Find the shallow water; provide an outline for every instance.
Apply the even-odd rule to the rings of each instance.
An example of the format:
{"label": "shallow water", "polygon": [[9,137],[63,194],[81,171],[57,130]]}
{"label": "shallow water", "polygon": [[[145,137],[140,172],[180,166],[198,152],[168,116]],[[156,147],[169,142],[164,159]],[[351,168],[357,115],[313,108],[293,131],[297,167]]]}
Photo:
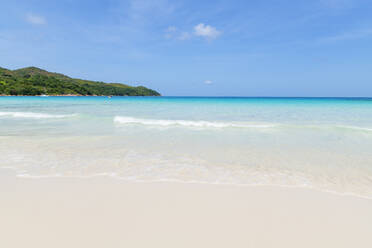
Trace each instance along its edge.
{"label": "shallow water", "polygon": [[146,181],[169,180],[192,182],[257,185],[275,185],[309,187],[328,191],[372,197],[372,99],[362,98],[213,98],[173,97],[114,97],[110,99],[105,97],[0,97],[0,168],[12,168],[21,176],[41,177],[48,176],[73,176],[82,177],[100,175],[108,175],[125,179]]}

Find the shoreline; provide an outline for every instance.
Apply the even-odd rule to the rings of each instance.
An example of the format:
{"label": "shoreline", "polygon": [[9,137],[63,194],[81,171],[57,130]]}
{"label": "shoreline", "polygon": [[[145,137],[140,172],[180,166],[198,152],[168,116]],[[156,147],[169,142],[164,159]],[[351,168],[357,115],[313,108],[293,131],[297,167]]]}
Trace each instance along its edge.
{"label": "shoreline", "polygon": [[136,183],[104,177],[84,179],[60,178],[46,178],[42,180],[32,180],[16,177],[10,173],[0,173],[1,185],[0,192],[2,196],[0,202],[2,207],[0,229],[3,237],[0,241],[0,246],[9,247],[80,247],[238,247],[310,247],[372,247],[372,201],[351,196],[343,196],[306,189],[265,186],[259,187],[250,186],[242,187],[223,185],[179,183],[164,182]]}
{"label": "shoreline", "polygon": [[218,187],[232,187],[243,188],[248,187],[258,188],[263,187],[276,188],[285,190],[287,189],[292,190],[306,190],[313,191],[318,193],[322,193],[344,197],[350,197],[360,199],[368,200],[372,201],[372,197],[361,195],[355,193],[345,192],[341,192],[318,188],[311,186],[290,185],[270,184],[263,184],[265,183],[257,184],[247,184],[215,182],[197,181],[196,180],[190,181],[185,181],[177,179],[144,180],[134,179],[129,179],[114,175],[115,174],[105,173],[95,174],[87,176],[82,176],[50,175],[46,175],[38,176],[26,174],[18,174],[14,168],[10,167],[0,167],[0,178],[5,175],[24,180],[92,180],[109,180],[120,181],[124,183],[143,184],[163,184],[171,183],[169,184],[202,185],[212,185]]}
{"label": "shoreline", "polygon": [[[94,179],[103,180],[116,180],[124,182],[122,183],[145,184],[163,184],[161,183],[168,184],[166,183],[174,184],[209,185],[213,185],[217,187],[236,187],[240,188],[251,187],[255,188],[264,187],[284,189],[294,189],[314,191],[314,192],[323,193],[344,197],[350,197],[359,199],[370,200],[372,201],[372,197],[365,196],[354,193],[344,192],[339,192],[330,190],[322,189],[310,186],[289,185],[271,184],[248,184],[230,183],[214,182],[192,181],[184,181],[176,179],[145,180],[134,179],[132,180],[124,178],[109,174],[101,174],[86,176],[66,176],[56,175],[36,176],[25,174],[17,175],[13,175],[17,178],[28,180],[46,180],[50,179],[63,180],[90,180]],[[4,170],[9,170],[13,171],[13,168],[0,168]]]}
{"label": "shoreline", "polygon": [[110,95],[49,95],[45,96],[39,95],[0,95],[0,97],[110,97],[108,98],[115,97],[162,97],[160,96],[146,96],[142,95],[134,96],[124,95],[120,96]]}
{"label": "shoreline", "polygon": [[[64,95],[0,95],[0,97],[33,97],[66,97],[115,97],[115,95],[81,95],[68,94]],[[120,97],[129,97],[129,95],[125,96],[124,95]],[[117,95],[116,97],[118,97]]]}
{"label": "shoreline", "polygon": [[88,96],[89,97],[93,96],[98,97],[110,97],[108,96],[117,97],[155,97],[178,98],[217,98],[215,99],[222,98],[234,98],[238,99],[240,98],[263,99],[309,99],[307,100],[316,99],[336,99],[340,100],[345,99],[361,99],[372,100],[372,96],[350,96],[346,97],[336,96],[175,96],[169,95],[171,96],[155,95],[151,96],[143,95],[134,96],[126,95],[76,95],[72,94],[60,95],[45,95],[47,96],[39,95],[4,95],[0,94],[0,97],[15,97],[19,96],[24,97],[29,97],[27,96],[34,97],[36,96],[41,97],[50,97],[59,96],[64,97],[68,96],[77,97],[84,97]]}

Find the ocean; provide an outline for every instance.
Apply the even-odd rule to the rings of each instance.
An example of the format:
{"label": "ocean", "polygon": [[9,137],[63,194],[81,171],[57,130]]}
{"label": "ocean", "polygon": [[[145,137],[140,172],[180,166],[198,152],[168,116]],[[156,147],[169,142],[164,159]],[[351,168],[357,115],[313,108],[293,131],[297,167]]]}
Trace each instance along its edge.
{"label": "ocean", "polygon": [[271,185],[291,187],[303,187],[336,193],[372,198],[372,98],[251,98],[229,97],[25,97],[0,97],[0,169],[12,170],[20,177],[40,178],[45,177],[82,177],[106,176],[127,180],[143,182],[158,181],[175,181],[189,183],[203,183],[245,185]]}

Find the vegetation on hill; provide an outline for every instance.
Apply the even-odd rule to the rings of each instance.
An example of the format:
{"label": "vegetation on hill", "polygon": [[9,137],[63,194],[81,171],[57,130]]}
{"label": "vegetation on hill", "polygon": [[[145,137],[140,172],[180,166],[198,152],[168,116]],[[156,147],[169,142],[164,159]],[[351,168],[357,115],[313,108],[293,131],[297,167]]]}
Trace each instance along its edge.
{"label": "vegetation on hill", "polygon": [[134,87],[118,83],[107,83],[71,78],[62,74],[49,72],[35,67],[31,67],[15,70],[9,70],[0,67],[0,95],[79,95],[88,96],[92,95],[103,96],[160,96],[160,93],[142,86]]}

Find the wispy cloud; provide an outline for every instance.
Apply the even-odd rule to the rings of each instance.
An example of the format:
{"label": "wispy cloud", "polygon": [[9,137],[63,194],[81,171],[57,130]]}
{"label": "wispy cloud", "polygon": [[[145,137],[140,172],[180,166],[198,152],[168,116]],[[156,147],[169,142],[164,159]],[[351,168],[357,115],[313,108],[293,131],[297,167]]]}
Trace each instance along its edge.
{"label": "wispy cloud", "polygon": [[218,37],[221,33],[222,32],[218,31],[215,27],[208,25],[203,24],[205,23],[200,23],[194,27],[194,32],[196,36],[200,36],[207,39],[214,39]]}
{"label": "wispy cloud", "polygon": [[356,6],[358,4],[359,0],[320,0],[320,2],[324,7],[335,10],[340,10],[352,8]]}
{"label": "wispy cloud", "polygon": [[201,37],[210,40],[216,39],[217,37],[221,35],[221,31],[218,31],[215,27],[208,25],[203,24],[205,23],[201,23],[199,24],[194,26],[192,31],[183,31],[174,26],[169,26],[165,31],[165,37],[169,39],[171,38],[179,40],[188,40],[192,38],[193,37]]}
{"label": "wispy cloud", "polygon": [[337,35],[320,38],[318,41],[321,43],[328,43],[340,41],[351,40],[361,39],[370,36],[372,36],[372,28],[368,29],[362,29],[354,30],[349,32],[345,32]]}
{"label": "wispy cloud", "polygon": [[129,18],[130,17],[131,21],[142,22],[151,21],[154,16],[159,16],[163,17],[168,15],[172,13],[174,11],[174,7],[169,1],[165,0],[131,0],[130,2],[129,0],[128,13]]}
{"label": "wispy cloud", "polygon": [[193,36],[188,32],[181,32],[181,33],[178,37],[179,40],[187,40],[191,38]]}
{"label": "wispy cloud", "polygon": [[206,80],[205,79],[204,84],[208,84],[209,85],[213,83],[214,82],[210,80]]}
{"label": "wispy cloud", "polygon": [[171,32],[176,32],[177,30],[178,29],[174,26],[169,26],[166,30],[166,32],[173,33]]}
{"label": "wispy cloud", "polygon": [[169,26],[165,31],[165,37],[169,39],[186,40],[190,39],[193,36],[188,32],[177,30],[179,29],[174,26]]}
{"label": "wispy cloud", "polygon": [[26,21],[34,25],[43,25],[47,24],[47,23],[46,19],[42,16],[33,14],[32,13],[28,13],[26,16]]}

